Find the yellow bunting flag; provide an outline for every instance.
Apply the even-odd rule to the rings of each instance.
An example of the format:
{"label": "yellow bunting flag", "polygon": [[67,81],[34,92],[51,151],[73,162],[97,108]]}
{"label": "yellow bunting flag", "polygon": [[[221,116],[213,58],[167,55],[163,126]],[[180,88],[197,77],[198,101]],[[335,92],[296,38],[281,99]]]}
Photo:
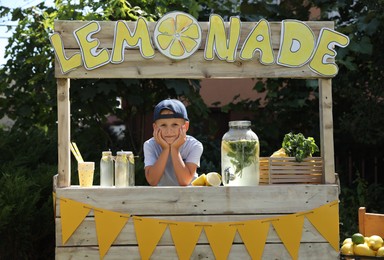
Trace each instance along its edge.
{"label": "yellow bunting flag", "polygon": [[237,228],[235,224],[239,223],[222,222],[224,223],[204,223],[204,229],[214,255],[217,260],[227,259],[230,252],[235,235]]}
{"label": "yellow bunting flag", "polygon": [[292,214],[290,215],[286,215],[278,217],[278,219],[274,220],[272,218],[271,222],[275,229],[277,233],[287,250],[293,259],[298,259],[298,255],[300,246],[300,242],[302,237],[302,230],[304,222],[304,215],[296,214]]}
{"label": "yellow bunting flag", "polygon": [[236,227],[244,244],[248,252],[252,259],[256,260],[257,259],[262,259],[262,257],[269,230],[270,224],[269,222],[264,222],[260,220],[253,220],[249,221],[246,221]]}
{"label": "yellow bunting flag", "polygon": [[172,222],[174,223],[169,223],[169,227],[171,234],[178,256],[179,260],[190,259],[196,245],[201,234],[202,226],[197,223],[189,222]]}
{"label": "yellow bunting flag", "polygon": [[146,260],[150,258],[157,245],[161,238],[169,222],[149,218],[133,217],[134,223],[135,232],[140,254],[141,255],[141,259]]}
{"label": "yellow bunting flag", "polygon": [[94,209],[96,229],[99,247],[100,258],[102,259],[108,251],[110,247],[120,233],[123,228],[128,220],[130,216],[127,214],[123,214],[116,212],[109,211],[104,209]]}
{"label": "yellow bunting flag", "polygon": [[318,208],[314,209],[312,214],[305,214],[306,217],[318,231],[331,245],[336,251],[339,251],[339,212],[338,201],[335,201],[328,204],[322,206]]}
{"label": "yellow bunting flag", "polygon": [[61,198],[60,201],[61,218],[62,228],[62,244],[64,245],[73,233],[78,227],[91,210],[91,207],[86,204],[78,202],[65,198]]}

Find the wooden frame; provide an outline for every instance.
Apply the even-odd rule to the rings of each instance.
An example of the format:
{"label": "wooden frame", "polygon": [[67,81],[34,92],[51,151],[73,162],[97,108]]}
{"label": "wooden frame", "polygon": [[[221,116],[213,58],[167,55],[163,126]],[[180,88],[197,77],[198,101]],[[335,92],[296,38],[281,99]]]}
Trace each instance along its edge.
{"label": "wooden frame", "polygon": [[[118,64],[109,64],[95,70],[90,71],[83,68],[79,68],[64,75],[60,70],[60,66],[56,61],[55,74],[57,79],[58,123],[59,134],[58,149],[59,158],[58,167],[58,187],[70,187],[70,150],[69,146],[70,138],[70,103],[69,91],[71,78],[175,78],[190,78],[194,79],[213,78],[318,78],[319,84],[320,135],[321,156],[324,160],[323,183],[335,183],[334,162],[332,105],[332,80],[321,76],[313,72],[306,66],[298,68],[287,68],[275,64],[267,66],[255,61],[238,61],[230,63],[216,59],[212,61],[203,60],[203,49],[188,59],[180,61],[173,61],[157,53],[154,59],[148,60],[143,59],[137,50],[125,50],[125,62]],[[55,31],[61,35],[66,52],[69,56],[76,52],[79,52],[77,43],[70,32],[82,26],[87,22],[73,21],[55,21]],[[102,28],[97,36],[100,41],[100,48],[112,49],[113,29],[114,22],[99,22]],[[274,49],[278,50],[281,22],[271,22],[272,45]],[[317,36],[322,27],[334,28],[333,22],[306,22]],[[240,46],[245,37],[256,23],[248,22],[242,24]],[[203,35],[206,35],[208,24],[201,21],[200,25],[203,30]],[[149,23],[149,27],[152,33],[155,23]],[[134,28],[134,22],[128,22],[129,28]],[[202,43],[206,42],[203,37]],[[200,48],[204,48],[204,43]]]}
{"label": "wooden frame", "polygon": [[[333,201],[337,201],[339,189],[335,182],[333,136],[332,101],[332,79],[313,73],[307,66],[296,68],[289,68],[276,65],[262,65],[257,60],[228,62],[218,60],[208,61],[203,59],[204,43],[199,51],[188,59],[179,61],[170,60],[157,52],[152,60],[144,60],[137,50],[125,50],[125,61],[120,64],[109,64],[94,70],[87,70],[80,67],[66,74],[62,73],[56,61],[55,74],[57,80],[58,132],[58,175],[54,177],[56,232],[56,259],[65,259],[100,258],[96,234],[94,212],[90,212],[65,245],[62,243],[61,232],[62,218],[60,210],[61,199],[66,198],[95,207],[118,212],[151,217],[191,221],[229,221],[258,219],[310,210]],[[70,80],[81,78],[188,78],[192,79],[215,78],[280,78],[289,78],[318,79],[319,86],[320,134],[321,157],[323,161],[323,171],[320,184],[272,184],[255,187],[132,187],[122,188],[94,186],[90,188],[81,188],[77,186],[71,186],[70,121]],[[299,259],[318,259],[319,254],[326,259],[338,259],[338,254],[306,219],[299,251]],[[140,259],[137,242],[133,233],[133,222],[128,222],[110,248],[107,255],[108,259],[122,259],[129,255],[131,259]],[[55,32],[60,34],[66,53],[69,57],[80,50],[71,32],[87,23],[78,21],[55,21]],[[267,259],[287,259],[291,257],[272,227],[266,241],[263,257]],[[174,259],[176,255],[168,230],[161,239],[151,258],[156,259]],[[113,28],[114,22],[102,22],[97,37],[100,41],[100,48],[112,49]],[[192,255],[193,259],[214,258],[206,237],[202,234]],[[237,234],[228,259],[249,259],[248,254]],[[281,22],[271,22],[272,45],[276,53],[280,42]],[[306,22],[317,37],[322,27],[333,29],[333,22]],[[255,24],[255,22],[242,23],[241,32],[241,42]],[[201,21],[200,26],[203,31],[203,36],[207,34],[208,23]],[[149,29],[153,31],[155,23],[148,23]],[[136,25],[132,22],[126,22],[131,29]]]}

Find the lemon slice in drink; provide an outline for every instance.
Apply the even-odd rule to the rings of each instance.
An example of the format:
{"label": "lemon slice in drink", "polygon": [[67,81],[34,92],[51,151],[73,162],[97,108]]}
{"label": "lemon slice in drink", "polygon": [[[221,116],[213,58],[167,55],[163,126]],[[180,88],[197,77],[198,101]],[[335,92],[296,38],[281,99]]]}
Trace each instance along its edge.
{"label": "lemon slice in drink", "polygon": [[209,172],[211,173],[207,173],[206,178],[207,186],[220,186],[222,181],[221,176],[219,173],[215,172]]}
{"label": "lemon slice in drink", "polygon": [[172,59],[178,60],[187,58],[193,54],[199,47],[201,43],[201,36],[202,34],[200,26],[195,18],[187,13],[179,12],[171,12],[162,17],[157,23],[154,30],[154,42],[158,50],[164,55]]}

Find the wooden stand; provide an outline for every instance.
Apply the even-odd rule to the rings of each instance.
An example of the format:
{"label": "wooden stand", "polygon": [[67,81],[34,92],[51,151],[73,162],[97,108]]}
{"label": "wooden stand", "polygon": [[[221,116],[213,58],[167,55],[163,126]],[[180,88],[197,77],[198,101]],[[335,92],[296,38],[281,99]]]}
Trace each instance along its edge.
{"label": "wooden stand", "polygon": [[[276,215],[286,214],[309,210],[338,199],[338,187],[335,183],[333,138],[332,97],[331,79],[322,77],[314,73],[306,66],[298,68],[289,68],[276,65],[265,66],[256,61],[239,61],[232,63],[218,60],[208,61],[203,59],[203,43],[201,49],[187,60],[173,61],[156,52],[155,58],[148,60],[143,59],[138,50],[125,50],[125,62],[118,64],[109,64],[90,72],[81,67],[63,75],[58,64],[56,66],[58,113],[58,175],[54,184],[56,195],[56,259],[99,259],[99,253],[93,213],[90,213],[64,246],[61,240],[60,198],[66,198],[113,211],[138,215],[189,221],[223,221],[256,219]],[[81,188],[71,185],[71,161],[69,144],[70,140],[70,102],[69,91],[71,78],[195,78],[249,78],[319,78],[319,97],[321,146],[321,157],[323,161],[321,184],[313,185],[290,184],[286,185],[266,185],[254,187],[177,187]],[[299,255],[300,259],[336,259],[338,254],[307,220],[304,226]],[[130,219],[108,252],[106,259],[140,259],[132,222]],[[71,32],[81,27],[87,22],[71,21],[55,21],[55,31],[61,34],[66,54],[70,56],[80,50]],[[263,259],[290,259],[289,255],[275,232],[271,227],[265,247]],[[176,259],[176,253],[168,230],[167,230],[153,254],[153,259]],[[112,48],[114,22],[100,22],[101,31],[95,35],[100,41],[100,48]],[[213,259],[213,254],[203,233],[193,254],[194,259]],[[243,245],[237,234],[228,259],[250,259]],[[271,23],[273,48],[277,50],[279,45],[281,22]],[[333,22],[306,22],[317,36],[322,27],[333,29]],[[240,46],[255,23],[243,23]],[[203,30],[203,36],[207,34],[207,23],[200,23]],[[155,23],[149,23],[152,31]],[[128,23],[133,29],[134,23]]]}

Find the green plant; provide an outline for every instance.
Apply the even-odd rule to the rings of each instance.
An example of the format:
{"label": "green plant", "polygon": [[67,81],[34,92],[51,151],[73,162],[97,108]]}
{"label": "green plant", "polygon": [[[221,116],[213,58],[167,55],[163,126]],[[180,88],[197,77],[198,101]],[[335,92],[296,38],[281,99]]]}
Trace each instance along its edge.
{"label": "green plant", "polygon": [[282,143],[282,147],[285,151],[287,155],[291,157],[295,157],[296,161],[300,162],[304,159],[308,157],[312,156],[312,154],[319,151],[319,149],[315,142],[314,138],[312,137],[305,138],[305,137],[302,133],[294,134],[291,132],[285,135]]}

